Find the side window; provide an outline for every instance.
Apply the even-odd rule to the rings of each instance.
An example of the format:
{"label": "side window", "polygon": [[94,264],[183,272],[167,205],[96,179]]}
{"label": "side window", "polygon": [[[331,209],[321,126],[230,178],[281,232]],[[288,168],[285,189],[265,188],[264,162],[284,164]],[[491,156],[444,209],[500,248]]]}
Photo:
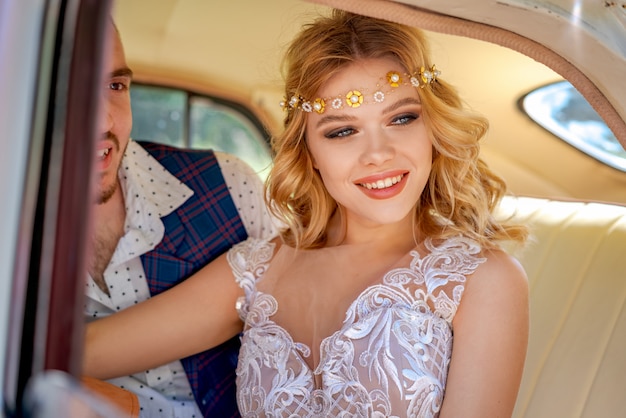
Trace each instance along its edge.
{"label": "side window", "polygon": [[131,135],[133,139],[151,141],[179,147],[187,147],[189,143],[185,142],[185,122],[187,111],[187,93],[181,90],[152,86],[147,86],[133,83],[131,89],[131,103],[133,114],[133,129]]}
{"label": "side window", "polygon": [[207,97],[193,95],[190,99],[190,124],[189,135],[191,148],[210,149],[219,150],[236,155],[249,164],[253,169],[264,177],[271,163],[271,157],[266,136],[253,124],[252,120],[233,107],[219,103]]}
{"label": "side window", "polygon": [[535,122],[556,136],[601,162],[616,169],[626,172],[626,152],[603,120],[581,94],[567,81],[561,81],[540,87],[528,93],[520,99],[520,105],[523,111]]}
{"label": "side window", "polygon": [[268,136],[261,123],[249,110],[238,104],[224,99],[202,95],[180,89],[134,83],[131,89],[131,102],[133,113],[133,129],[131,135],[133,139],[157,142],[179,147],[199,149],[211,149],[236,155],[249,164],[264,180],[272,162]]}

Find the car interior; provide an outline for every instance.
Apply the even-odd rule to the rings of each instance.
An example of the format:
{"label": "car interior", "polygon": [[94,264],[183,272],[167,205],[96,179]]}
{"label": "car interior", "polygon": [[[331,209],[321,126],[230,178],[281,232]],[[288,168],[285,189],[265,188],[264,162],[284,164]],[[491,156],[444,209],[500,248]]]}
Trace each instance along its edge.
{"label": "car interior", "polygon": [[[626,385],[626,264],[620,262],[626,238],[626,174],[590,156],[545,130],[520,109],[520,100],[535,88],[565,79],[587,95],[624,146],[626,140],[625,109],[626,85],[620,81],[626,64],[623,47],[609,45],[598,51],[596,38],[580,36],[576,51],[550,31],[566,31],[568,21],[562,22],[551,14],[519,9],[527,2],[335,1],[311,1],[276,1],[257,3],[235,1],[226,4],[164,2],[158,7],[149,7],[142,0],[116,3],[115,13],[133,68],[137,70],[136,82],[182,85],[195,90],[217,95],[226,88],[229,96],[253,105],[271,133],[280,127],[281,112],[276,105],[281,98],[278,57],[281,47],[307,18],[331,6],[411,24],[428,30],[436,62],[444,77],[458,86],[469,104],[490,117],[491,131],[481,151],[486,161],[507,180],[512,194],[502,203],[501,216],[512,216],[532,226],[534,241],[518,256],[528,273],[531,292],[531,334],[525,371],[514,418],[625,416],[626,404],[621,396]],[[150,18],[138,23],[136,8],[143,2]],[[623,40],[626,29],[623,24],[605,35],[619,35]],[[546,6],[570,7],[571,2],[552,2]],[[598,10],[589,11],[590,24],[596,23]],[[539,30],[544,31],[542,40],[530,38]],[[229,42],[202,42],[225,37]],[[538,42],[560,41],[546,46]],[[180,80],[183,67],[188,77]],[[197,20],[211,22],[203,26]],[[455,16],[445,16],[453,9]],[[164,34],[161,38],[147,34]]]}
{"label": "car interior", "polygon": [[[469,105],[490,119],[490,131],[480,150],[485,161],[508,182],[509,192],[496,213],[501,217],[512,217],[530,226],[533,239],[523,251],[511,249],[527,271],[530,288],[530,338],[523,378],[513,418],[626,417],[626,265],[623,259],[626,238],[626,85],[623,81],[626,64],[626,3],[606,1],[539,0],[275,0],[262,1],[240,0],[221,2],[198,0],[117,0],[93,13],[110,13],[119,30],[134,77],[131,93],[134,118],[133,139],[158,141],[182,147],[218,149],[239,155],[264,177],[271,162],[270,139],[282,126],[280,56],[283,48],[305,21],[334,7],[419,27],[426,31],[440,76],[457,87]],[[52,386],[82,390],[53,374],[44,377]],[[72,339],[75,357],[81,327],[71,337],[58,330],[59,338]],[[54,368],[69,370],[70,374],[79,375],[74,359]],[[533,93],[551,88],[556,97],[535,99]],[[34,405],[48,386],[33,385]],[[67,234],[85,234],[65,226]],[[572,105],[574,94],[581,104]],[[565,121],[569,111],[575,116]]]}

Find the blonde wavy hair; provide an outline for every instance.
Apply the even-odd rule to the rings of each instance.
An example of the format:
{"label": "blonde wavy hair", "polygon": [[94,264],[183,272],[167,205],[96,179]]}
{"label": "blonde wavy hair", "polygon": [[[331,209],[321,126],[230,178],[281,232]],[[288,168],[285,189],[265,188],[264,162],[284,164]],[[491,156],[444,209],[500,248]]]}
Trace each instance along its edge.
{"label": "blonde wavy hair", "polygon": [[[421,235],[442,238],[460,234],[475,240],[487,249],[497,247],[499,242],[508,240],[522,243],[529,233],[524,226],[498,222],[493,215],[494,209],[506,191],[506,184],[479,158],[480,140],[489,128],[487,120],[465,108],[456,90],[444,81],[440,79],[417,91],[422,101],[424,123],[433,145],[432,171],[415,210],[415,226]],[[286,99],[294,96],[313,97],[330,78],[348,64],[363,59],[392,57],[411,73],[422,67],[431,68],[427,39],[420,30],[399,24],[337,10],[329,15],[320,17],[303,28],[287,49],[283,62]],[[274,164],[267,180],[268,204],[274,214],[285,221],[288,227],[281,235],[286,244],[305,249],[322,247],[326,244],[328,221],[339,208],[337,203],[327,191],[319,174],[315,169],[306,142],[306,113],[298,108],[286,111],[283,133],[272,139]]]}

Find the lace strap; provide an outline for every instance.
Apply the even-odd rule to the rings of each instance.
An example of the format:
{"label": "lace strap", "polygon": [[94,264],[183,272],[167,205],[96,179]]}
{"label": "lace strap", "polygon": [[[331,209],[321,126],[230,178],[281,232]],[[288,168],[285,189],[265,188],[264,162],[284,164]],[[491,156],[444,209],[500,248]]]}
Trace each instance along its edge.
{"label": "lace strap", "polygon": [[268,267],[274,252],[275,245],[267,240],[255,238],[248,238],[248,239],[233,246],[227,253],[227,259],[237,283],[244,291],[245,296],[240,298],[237,302],[237,310],[241,319],[245,321],[250,303],[256,293],[256,283],[265,273]]}
{"label": "lace strap", "polygon": [[422,275],[428,292],[428,297],[433,304],[436,312],[442,317],[451,323],[455,315],[464,292],[467,276],[471,275],[487,259],[481,256],[481,246],[473,240],[458,235],[435,245],[429,240],[425,243],[430,253],[422,260],[419,267],[422,271]]}

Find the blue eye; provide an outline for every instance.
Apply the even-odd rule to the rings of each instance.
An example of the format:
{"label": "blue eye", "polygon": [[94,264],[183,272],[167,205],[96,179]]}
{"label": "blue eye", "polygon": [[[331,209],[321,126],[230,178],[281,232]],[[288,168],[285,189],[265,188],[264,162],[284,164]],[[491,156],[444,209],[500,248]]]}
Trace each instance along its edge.
{"label": "blue eye", "polygon": [[354,133],[356,131],[352,128],[341,128],[332,131],[326,134],[325,135],[326,138],[331,139],[345,137],[350,135]]}
{"label": "blue eye", "polygon": [[416,114],[411,114],[413,113],[409,114],[404,114],[397,117],[392,120],[392,124],[395,125],[407,125],[418,119],[419,116]]}

